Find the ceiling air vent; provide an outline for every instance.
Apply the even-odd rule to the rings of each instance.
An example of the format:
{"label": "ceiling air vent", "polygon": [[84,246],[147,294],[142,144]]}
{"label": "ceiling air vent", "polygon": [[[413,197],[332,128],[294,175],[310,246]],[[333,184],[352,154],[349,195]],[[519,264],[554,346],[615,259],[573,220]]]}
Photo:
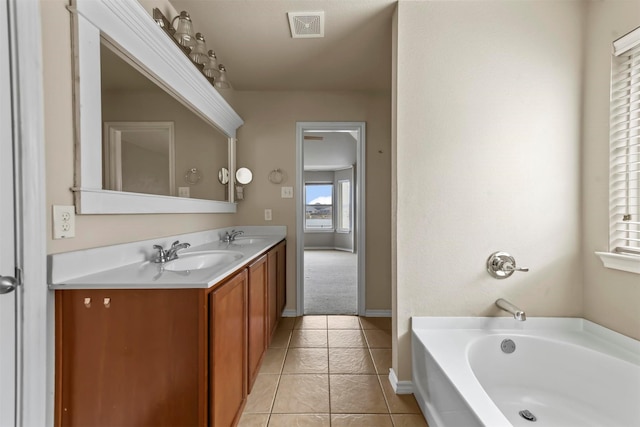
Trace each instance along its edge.
{"label": "ceiling air vent", "polygon": [[324,37],[324,12],[287,12],[291,31],[292,38],[319,38]]}

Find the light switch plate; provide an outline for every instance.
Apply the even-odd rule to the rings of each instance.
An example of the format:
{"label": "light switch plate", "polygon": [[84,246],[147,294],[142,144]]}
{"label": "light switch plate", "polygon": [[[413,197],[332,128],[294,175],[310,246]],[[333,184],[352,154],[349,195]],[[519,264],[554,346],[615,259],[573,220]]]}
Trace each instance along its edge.
{"label": "light switch plate", "polygon": [[69,206],[53,205],[53,239],[60,239],[75,237],[75,206]]}
{"label": "light switch plate", "polygon": [[264,212],[264,219],[267,221],[271,221],[272,219],[272,210],[270,209],[265,209]]}
{"label": "light switch plate", "polygon": [[281,198],[292,198],[294,197],[293,192],[293,187],[281,187]]}

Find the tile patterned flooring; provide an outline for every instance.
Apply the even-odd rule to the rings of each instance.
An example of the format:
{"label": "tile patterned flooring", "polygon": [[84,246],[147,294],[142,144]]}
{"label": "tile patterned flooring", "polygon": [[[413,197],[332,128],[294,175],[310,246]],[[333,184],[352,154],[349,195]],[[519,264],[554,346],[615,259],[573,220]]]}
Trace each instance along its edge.
{"label": "tile patterned flooring", "polygon": [[391,366],[391,318],[369,318],[353,316],[305,316],[296,318],[282,318],[266,353],[259,373],[240,420],[239,427],[428,427],[423,417],[413,395],[395,395],[388,379],[388,373]]}

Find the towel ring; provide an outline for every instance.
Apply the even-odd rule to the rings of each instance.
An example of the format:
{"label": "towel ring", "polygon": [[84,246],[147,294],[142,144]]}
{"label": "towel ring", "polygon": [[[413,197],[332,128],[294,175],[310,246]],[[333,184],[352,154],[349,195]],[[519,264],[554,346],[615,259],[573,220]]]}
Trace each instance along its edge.
{"label": "towel ring", "polygon": [[268,176],[268,180],[273,184],[279,184],[285,181],[286,181],[286,173],[280,169],[279,168],[271,171]]}
{"label": "towel ring", "polygon": [[200,172],[197,168],[191,168],[185,173],[184,178],[185,182],[191,185],[194,185],[200,182],[202,178],[202,176]]}

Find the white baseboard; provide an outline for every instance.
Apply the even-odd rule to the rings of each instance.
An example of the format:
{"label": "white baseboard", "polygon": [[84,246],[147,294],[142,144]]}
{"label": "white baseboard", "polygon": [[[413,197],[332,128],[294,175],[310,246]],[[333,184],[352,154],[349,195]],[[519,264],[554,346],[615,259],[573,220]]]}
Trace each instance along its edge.
{"label": "white baseboard", "polygon": [[390,310],[366,310],[365,308],[365,314],[363,314],[367,317],[392,317],[392,311]]}
{"label": "white baseboard", "polygon": [[393,389],[396,394],[413,394],[413,385],[412,381],[399,381],[396,374],[392,367],[389,373],[389,380]]}
{"label": "white baseboard", "polygon": [[282,317],[297,317],[297,313],[296,310],[289,309],[285,309],[282,313]]}

